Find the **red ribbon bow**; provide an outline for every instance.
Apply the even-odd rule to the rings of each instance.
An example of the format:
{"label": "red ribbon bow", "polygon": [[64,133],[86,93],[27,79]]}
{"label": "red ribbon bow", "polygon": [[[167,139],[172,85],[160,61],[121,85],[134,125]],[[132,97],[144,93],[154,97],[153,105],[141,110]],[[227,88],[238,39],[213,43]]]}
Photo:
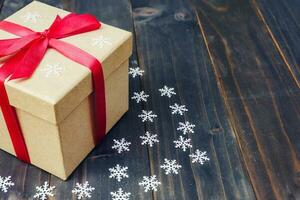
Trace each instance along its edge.
{"label": "red ribbon bow", "polygon": [[30,163],[30,159],[27,149],[14,108],[10,106],[6,90],[4,84],[5,79],[9,77],[9,80],[21,78],[29,78],[34,72],[44,56],[48,48],[53,48],[68,58],[90,69],[93,78],[95,118],[96,130],[94,136],[95,143],[100,141],[105,134],[106,128],[105,92],[103,72],[101,64],[96,58],[84,51],[71,44],[64,42],[58,39],[99,29],[101,25],[97,19],[93,16],[88,14],[75,14],[71,13],[63,18],[57,17],[49,28],[42,32],[36,32],[20,25],[11,22],[5,21],[0,22],[0,29],[6,31],[15,35],[20,36],[19,38],[0,40],[0,57],[11,56],[5,62],[0,69],[0,104],[2,111],[14,148],[17,157],[21,160]]}

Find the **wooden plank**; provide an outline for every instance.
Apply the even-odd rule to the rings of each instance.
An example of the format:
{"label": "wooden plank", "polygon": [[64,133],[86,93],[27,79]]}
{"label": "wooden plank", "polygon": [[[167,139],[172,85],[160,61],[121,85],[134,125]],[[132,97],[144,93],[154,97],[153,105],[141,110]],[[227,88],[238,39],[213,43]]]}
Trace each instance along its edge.
{"label": "wooden plank", "polygon": [[206,42],[215,75],[226,106],[226,111],[242,152],[243,158],[255,192],[258,199],[299,199],[299,179],[300,165],[299,161],[300,139],[298,132],[300,128],[299,120],[300,96],[299,89],[284,61],[278,52],[265,26],[257,14],[253,4],[247,1],[230,0],[232,1],[192,1],[198,13],[199,26]]}
{"label": "wooden plank", "polygon": [[299,25],[300,15],[299,11],[300,9],[300,2],[296,0],[286,1],[271,1],[271,2],[263,0],[261,1],[257,1],[253,0],[253,4],[259,16],[264,23],[275,45],[286,65],[292,76],[295,80],[299,88],[300,86],[300,48],[298,44],[300,43],[300,39],[299,35],[300,29],[300,23]]}
{"label": "wooden plank", "polygon": [[[3,198],[20,199],[25,199],[32,198],[35,191],[35,186],[43,184],[44,181],[49,181],[51,185],[56,186],[55,195],[52,199],[76,199],[72,195],[71,191],[77,182],[81,183],[87,180],[96,189],[91,199],[110,199],[110,192],[116,190],[120,187],[127,191],[132,193],[132,199],[152,199],[152,193],[143,193],[136,180],[149,172],[149,165],[147,149],[140,147],[139,135],[144,132],[144,125],[136,122],[137,116],[141,111],[142,107],[130,102],[130,110],[114,128],[110,132],[103,142],[89,155],[67,181],[65,182],[34,167],[20,162],[14,158],[0,151],[0,154],[6,159],[1,159],[0,166],[0,175],[5,176],[12,175],[15,181],[15,185],[14,189],[9,191]],[[104,22],[127,30],[132,31],[131,8],[130,4],[126,0],[100,1],[65,1],[47,0],[43,2],[79,13],[92,13]],[[109,179],[109,173],[108,169],[115,166],[117,164],[128,166],[129,174],[129,179],[119,183],[115,180]],[[123,137],[131,143],[131,151],[127,153],[118,154],[111,149],[113,138],[119,139]],[[1,18],[8,16],[31,1],[12,1],[10,0],[5,2]],[[138,78],[130,81],[130,92],[136,91],[140,90],[140,82]],[[136,60],[136,53],[135,49],[132,58]]]}
{"label": "wooden plank", "polygon": [[[154,193],[154,199],[254,199],[255,197],[250,184],[241,164],[237,145],[233,131],[224,110],[224,106],[217,86],[204,42],[197,24],[196,18],[191,6],[186,1],[178,0],[162,0],[158,1],[132,0],[134,21],[140,66],[147,72],[142,80],[142,88],[152,97],[144,106],[144,110],[154,110],[158,117],[154,124],[148,123],[146,129],[157,134],[160,140],[159,144],[148,150],[151,162],[151,174],[157,175],[162,184],[158,192]],[[177,130],[178,122],[186,120],[196,124],[195,133],[187,135],[192,139],[193,148],[186,153],[174,148],[173,140],[177,139],[180,134]],[[159,166],[163,163],[164,158],[177,160],[182,166],[179,175],[166,176]],[[203,166],[199,164],[192,164],[188,156],[198,148],[202,151],[206,150],[211,160]],[[169,106],[175,103],[184,104],[190,110],[183,116],[171,115]],[[166,85],[175,88],[177,95],[171,98],[161,97],[158,89]]]}

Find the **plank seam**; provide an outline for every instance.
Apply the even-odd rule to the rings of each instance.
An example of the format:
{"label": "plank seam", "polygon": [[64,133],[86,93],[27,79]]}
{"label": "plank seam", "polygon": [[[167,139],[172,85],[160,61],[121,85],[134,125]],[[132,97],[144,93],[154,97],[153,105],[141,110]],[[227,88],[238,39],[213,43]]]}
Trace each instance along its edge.
{"label": "plank seam", "polygon": [[[242,147],[241,146],[235,125],[232,124],[233,113],[232,112],[229,108],[230,107],[227,99],[227,95],[225,94],[225,90],[221,82],[221,79],[219,74],[216,69],[216,65],[214,61],[213,57],[208,44],[207,38],[204,31],[203,26],[200,19],[198,12],[196,12],[196,16],[199,28],[208,53],[210,61],[213,67],[212,66],[215,75],[216,77],[216,81],[220,92],[224,103],[225,105],[225,111],[226,109],[229,116],[229,123],[232,130],[237,137],[237,143],[239,147],[239,154],[243,161],[242,163],[245,169],[249,181],[253,191],[255,191],[256,191],[253,185],[253,181],[250,176],[249,170],[246,164],[245,158],[241,152]],[[257,194],[258,193],[254,192],[254,194],[257,200]]]}
{"label": "plank seam", "polygon": [[300,83],[297,78],[292,69],[291,65],[288,61],[288,60],[285,55],[282,49],[276,39],[271,29],[267,23],[256,1],[257,0],[252,0],[253,5],[254,9],[256,12],[259,19],[261,20],[265,27],[267,31],[270,36],[273,43],[280,56],[285,64],[287,66],[288,70],[292,76],[294,81],[299,89],[300,87]]}
{"label": "plank seam", "polygon": [[[132,0],[129,0],[130,4],[131,18],[133,27],[132,28],[133,34],[135,39],[134,40],[135,46],[134,46],[136,54],[136,58],[138,66],[140,66],[139,51],[138,53],[137,47],[138,45],[136,41],[137,41],[136,37],[137,38],[135,22],[133,14],[133,4]],[[148,146],[147,147],[147,151],[149,166],[149,171],[150,175],[153,175],[153,166],[151,165],[150,156],[150,150]],[[142,78],[139,76],[138,78],[141,91],[145,88],[143,84]],[[154,191],[151,191],[152,200],[156,200]],[[144,104],[148,104],[143,102],[142,105],[142,109],[146,109],[146,105]],[[148,131],[147,130],[147,125],[145,124],[143,125],[144,129],[144,132]]]}
{"label": "plank seam", "polygon": [[1,13],[4,3],[5,0],[0,0],[0,13]]}

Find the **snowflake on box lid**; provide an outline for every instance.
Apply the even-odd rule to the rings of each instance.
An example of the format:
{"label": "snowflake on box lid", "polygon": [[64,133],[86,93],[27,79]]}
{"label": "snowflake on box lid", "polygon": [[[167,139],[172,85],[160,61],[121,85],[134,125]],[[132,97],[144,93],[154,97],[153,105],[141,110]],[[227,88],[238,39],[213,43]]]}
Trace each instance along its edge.
{"label": "snowflake on box lid", "polygon": [[146,92],[142,91],[140,93],[136,92],[134,92],[134,95],[130,98],[136,100],[137,104],[138,103],[142,101],[147,102],[147,98],[150,96],[144,93]]}
{"label": "snowflake on box lid", "polygon": [[115,167],[111,168],[109,168],[110,174],[109,178],[113,178],[117,179],[118,183],[119,182],[124,178],[128,178],[130,176],[127,173],[128,167],[124,167],[119,165],[118,163]]}
{"label": "snowflake on box lid", "polygon": [[124,151],[130,151],[129,147],[131,143],[132,142],[128,142],[124,139],[126,138],[121,138],[121,140],[115,140],[117,139],[112,140],[114,141],[114,146],[113,144],[112,149],[116,149],[119,154],[123,152]]}
{"label": "snowflake on box lid", "polygon": [[85,197],[87,198],[91,198],[91,194],[95,189],[95,188],[90,186],[87,180],[84,184],[76,183],[76,187],[72,190],[72,193],[76,195],[77,199],[79,199],[79,200]]}
{"label": "snowflake on box lid", "polygon": [[43,68],[40,70],[45,73],[45,77],[50,77],[54,76],[57,77],[61,76],[61,74],[65,71],[65,67],[61,66],[60,62],[55,64],[48,64]]}
{"label": "snowflake on box lid", "polygon": [[4,177],[0,176],[0,190],[5,193],[8,192],[8,189],[13,186],[14,186],[14,184],[11,180],[11,176]]}
{"label": "snowflake on box lid", "polygon": [[131,194],[130,192],[124,192],[122,188],[119,188],[117,191],[113,192],[110,193],[112,197],[112,200],[129,200],[129,198]]}
{"label": "snowflake on box lid", "polygon": [[142,122],[148,121],[153,122],[154,118],[155,118],[158,116],[152,112],[154,111],[150,111],[142,110],[142,114],[138,115],[138,117],[142,119]]}
{"label": "snowflake on box lid", "polygon": [[185,105],[179,105],[176,103],[173,105],[169,106],[171,109],[171,111],[173,115],[176,114],[183,115],[183,113],[188,111],[188,110]]}
{"label": "snowflake on box lid", "polygon": [[170,98],[171,98],[172,95],[176,95],[175,91],[174,93],[174,88],[170,88],[165,85],[163,88],[159,89],[160,93],[161,91],[161,96],[166,96]]}
{"label": "snowflake on box lid", "polygon": [[23,21],[27,23],[28,22],[33,23],[37,23],[38,19],[41,18],[41,15],[36,12],[25,12],[27,13],[21,16],[21,17]]}
{"label": "snowflake on box lid", "polygon": [[37,186],[36,188],[36,192],[34,196],[34,198],[36,198],[42,200],[46,200],[49,196],[52,197],[54,196],[53,191],[55,188],[55,186],[49,186],[48,182],[43,182],[45,183],[41,186]]}
{"label": "snowflake on box lid", "polygon": [[157,180],[156,175],[152,175],[154,176],[143,176],[143,181],[138,183],[140,184],[139,185],[144,187],[144,191],[147,192],[151,190],[153,191],[157,191],[158,189],[157,190],[158,186],[162,183]]}
{"label": "snowflake on box lid", "polygon": [[192,147],[191,143],[191,139],[185,139],[182,135],[181,137],[180,135],[179,140],[175,140],[174,142],[175,144],[175,148],[180,148],[185,152],[187,149]]}
{"label": "snowflake on box lid", "polygon": [[142,70],[138,67],[134,68],[129,68],[129,75],[130,75],[134,78],[138,76],[142,76],[144,72],[144,70]]}
{"label": "snowflake on box lid", "polygon": [[141,146],[142,145],[148,144],[151,148],[154,144],[154,143],[158,143],[159,141],[157,138],[157,134],[151,134],[151,133],[147,131],[144,136],[140,136],[140,137],[142,140]]}
{"label": "snowflake on box lid", "polygon": [[181,167],[182,169],[182,166],[178,164],[176,160],[169,160],[165,158],[164,161],[164,165],[162,165],[159,167],[165,170],[165,173],[166,175],[174,173],[174,174],[178,174],[178,171]]}
{"label": "snowflake on box lid", "polygon": [[191,122],[186,121],[188,122],[179,122],[179,127],[176,129],[182,132],[184,134],[190,133],[194,133],[194,131],[195,125],[190,123]]}
{"label": "snowflake on box lid", "polygon": [[100,48],[102,48],[106,45],[107,45],[111,46],[112,44],[111,39],[107,37],[105,37],[102,35],[99,36],[95,38],[92,38],[92,46],[96,46]]}
{"label": "snowflake on box lid", "polygon": [[205,151],[203,152],[198,149],[196,149],[195,153],[194,153],[188,156],[192,159],[192,163],[200,163],[202,165],[207,161],[211,160],[207,157],[207,152]]}

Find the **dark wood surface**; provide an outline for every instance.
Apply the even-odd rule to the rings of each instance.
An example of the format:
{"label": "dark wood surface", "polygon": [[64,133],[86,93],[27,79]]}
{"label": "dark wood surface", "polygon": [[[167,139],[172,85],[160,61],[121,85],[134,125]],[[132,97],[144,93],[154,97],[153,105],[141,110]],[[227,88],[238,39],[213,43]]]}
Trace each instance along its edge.
{"label": "dark wood surface", "polygon": [[[221,0],[155,0],[112,0],[108,1],[76,0],[44,0],[49,4],[79,13],[88,12],[97,16],[101,21],[133,32],[135,38],[133,55],[131,61],[136,60],[138,64],[145,72],[144,76],[130,80],[130,96],[133,92],[143,90],[150,95],[148,102],[139,105],[130,100],[130,110],[112,130],[106,138],[83,162],[66,182],[24,163],[1,151],[0,168],[0,176],[12,176],[15,186],[7,193],[0,193],[2,199],[32,199],[35,192],[35,186],[40,185],[47,181],[56,186],[55,196],[48,199],[76,199],[70,192],[76,183],[87,180],[96,189],[91,199],[110,199],[110,192],[121,187],[132,194],[132,199],[182,200],[211,199],[300,199],[300,107],[299,84],[300,80],[299,67],[300,56],[299,39],[300,4],[297,0],[287,1]],[[195,133],[188,136],[192,139],[193,148],[187,152],[175,149],[172,141],[180,136],[176,129],[179,122],[185,120],[196,124]],[[128,165],[129,178],[119,183],[109,178],[109,168],[117,164]],[[161,183],[158,191],[145,193],[138,183],[143,176],[156,175]],[[2,19],[29,3],[29,0],[5,0],[1,10]],[[165,158],[175,159],[183,166],[178,175],[166,176],[160,167]],[[111,149],[113,139],[124,137],[132,143],[130,152],[118,154]],[[158,134],[160,142],[152,148],[141,146],[139,137],[146,131],[151,131]],[[208,163],[202,165],[191,163],[189,156],[195,149],[206,150],[210,159]],[[143,123],[137,117],[142,109],[154,111],[158,116],[154,123]],[[171,116],[169,105],[174,103],[185,104],[189,110],[184,116]],[[164,85],[174,87],[177,95],[169,99],[161,97],[158,89]]]}

